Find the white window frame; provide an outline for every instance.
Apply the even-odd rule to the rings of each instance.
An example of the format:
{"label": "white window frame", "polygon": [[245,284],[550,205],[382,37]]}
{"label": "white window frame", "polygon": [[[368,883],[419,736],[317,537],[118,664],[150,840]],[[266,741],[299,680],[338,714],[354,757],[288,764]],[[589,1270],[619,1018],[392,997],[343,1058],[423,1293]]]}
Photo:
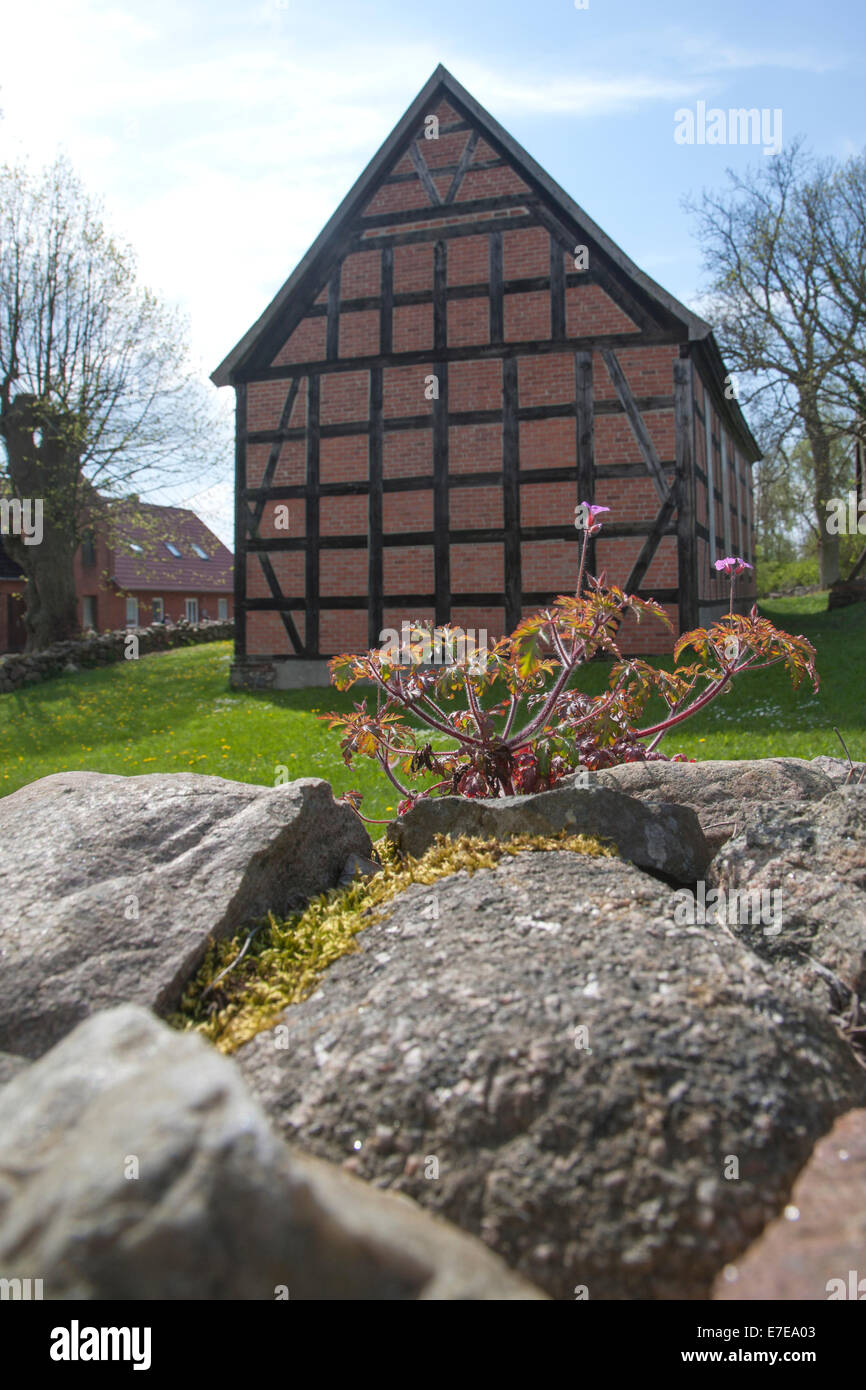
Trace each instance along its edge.
{"label": "white window frame", "polygon": [[198,599],[189,597],[185,599],[185,611],[186,621],[192,624],[199,622],[199,612]]}
{"label": "white window frame", "polygon": [[218,598],[218,621],[228,621],[228,598]]}
{"label": "white window frame", "polygon": [[[165,607],[163,597],[154,596],[152,600],[152,622],[164,624],[165,620]],[[155,610],[159,604],[159,613]]]}
{"label": "white window frame", "polygon": [[129,594],[126,598],[126,628],[137,628],[139,625],[139,605],[137,597]]}

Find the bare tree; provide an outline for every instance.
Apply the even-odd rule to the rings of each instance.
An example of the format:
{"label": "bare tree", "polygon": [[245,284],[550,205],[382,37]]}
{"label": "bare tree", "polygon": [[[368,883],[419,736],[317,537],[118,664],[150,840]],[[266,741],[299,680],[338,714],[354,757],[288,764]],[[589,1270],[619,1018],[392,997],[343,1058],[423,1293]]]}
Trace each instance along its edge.
{"label": "bare tree", "polygon": [[696,216],[710,283],[711,309],[723,352],[733,369],[747,379],[740,399],[751,410],[767,452],[783,460],[798,438],[807,440],[811,470],[811,518],[817,530],[821,581],[825,587],[839,577],[839,536],[829,531],[827,505],[838,479],[838,442],[862,431],[866,352],[866,159],[862,155],[843,163],[816,160],[800,141],[742,177],[728,170],[729,187],[685,205]]}
{"label": "bare tree", "polygon": [[0,433],[6,458],[0,455],[0,496],[42,502],[42,542],[30,545],[22,535],[6,534],[3,544],[27,575],[27,647],[38,648],[78,632],[73,561],[81,537],[97,518],[105,526],[116,509],[103,507],[103,499],[152,490],[173,482],[211,478],[229,447],[228,427],[209,388],[197,379],[188,362],[186,325],[176,310],[161,305],[151,291],[137,284],[135,256],[104,227],[101,206],[88,195],[64,157],[36,176],[24,164],[0,167]]}

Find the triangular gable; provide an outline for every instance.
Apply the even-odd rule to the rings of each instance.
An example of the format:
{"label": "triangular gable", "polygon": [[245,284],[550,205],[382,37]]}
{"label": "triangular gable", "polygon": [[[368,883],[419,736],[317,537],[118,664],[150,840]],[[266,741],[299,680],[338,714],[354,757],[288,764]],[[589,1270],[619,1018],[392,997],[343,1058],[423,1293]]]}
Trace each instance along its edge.
{"label": "triangular gable", "polygon": [[[232,383],[236,374],[269,365],[296,331],[310,336],[309,350],[288,353],[291,360],[312,360],[323,357],[324,320],[303,319],[312,304],[326,305],[329,281],[356,237],[360,218],[375,216],[386,220],[393,201],[400,201],[395,213],[405,219],[414,210],[447,216],[449,202],[466,203],[489,196],[526,193],[540,219],[565,246],[576,240],[589,245],[591,262],[604,265],[624,322],[662,327],[702,346],[702,355],[714,371],[721,362],[710,326],[644,273],[443,66],[439,65],[265,311],[211,376],[217,387]],[[433,114],[440,121],[439,140],[424,140],[424,122]],[[455,174],[436,174],[437,165],[462,165]],[[751,438],[738,407],[733,407],[741,431]],[[393,189],[400,188],[400,200],[394,199]]]}
{"label": "triangular gable", "polygon": [[530,194],[532,190],[512,163],[503,160],[482,137],[478,127],[460,118],[447,102],[441,101],[425,120],[424,132],[417,132],[408,149],[385,175],[379,187],[362,210],[362,218],[385,214],[397,206],[401,210],[434,208],[496,194]]}
{"label": "triangular gable", "polygon": [[374,198],[383,179],[396,172],[408,173],[411,167],[409,149],[423,129],[424,118],[442,107],[449,120],[470,123],[479,133],[479,148],[474,152],[473,161],[504,157],[531,190],[618,266],[665,316],[689,327],[691,336],[702,337],[710,328],[642,272],[627,257],[484,108],[440,65],[395,127],[267,309],[211,376],[216,385],[230,384],[235,372],[249,363],[258,346],[280,320],[296,294],[307,304],[320,295],[336,260],[348,242],[354,221]]}

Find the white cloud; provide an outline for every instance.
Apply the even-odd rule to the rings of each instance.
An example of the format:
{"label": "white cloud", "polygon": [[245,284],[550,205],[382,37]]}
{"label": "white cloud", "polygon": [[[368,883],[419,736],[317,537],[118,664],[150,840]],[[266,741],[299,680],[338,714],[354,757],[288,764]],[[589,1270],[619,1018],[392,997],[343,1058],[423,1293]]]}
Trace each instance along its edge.
{"label": "white cloud", "polygon": [[743,48],[716,35],[694,36],[680,35],[676,45],[677,56],[689,63],[694,71],[717,73],[765,68],[821,74],[843,67],[843,60],[837,56],[824,56],[814,47],[781,49],[756,46]]}
{"label": "white cloud", "polygon": [[491,110],[518,110],[536,114],[571,114],[583,116],[597,116],[628,112],[652,102],[688,99],[700,89],[691,78],[662,78],[618,72],[615,76],[560,78],[541,73],[536,81],[503,77],[479,65],[462,63],[466,86]]}

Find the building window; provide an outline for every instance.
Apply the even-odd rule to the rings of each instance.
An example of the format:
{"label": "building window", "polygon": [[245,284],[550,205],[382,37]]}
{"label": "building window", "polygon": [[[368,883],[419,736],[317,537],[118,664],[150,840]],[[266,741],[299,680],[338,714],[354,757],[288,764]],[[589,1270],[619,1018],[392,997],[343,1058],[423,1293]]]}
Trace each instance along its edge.
{"label": "building window", "polygon": [[126,626],[130,628],[139,626],[138,599],[133,596],[128,596],[126,599]]}
{"label": "building window", "polygon": [[160,597],[154,597],[152,601],[152,619],[154,623],[164,623],[165,618],[164,609],[164,600]]}
{"label": "building window", "polygon": [[226,621],[228,618],[228,600],[225,598],[218,598],[218,617],[219,621]]}
{"label": "building window", "polygon": [[95,596],[83,596],[82,601],[82,618],[83,630],[97,630],[97,601]]}
{"label": "building window", "polygon": [[81,544],[81,564],[86,567],[91,567],[96,563],[95,542],[93,533],[88,531],[84,534]]}
{"label": "building window", "polygon": [[187,598],[185,601],[186,620],[190,623],[198,623],[198,602],[197,598]]}
{"label": "building window", "polygon": [[170,542],[165,542],[166,548],[173,557],[177,558],[181,558],[181,553],[177,546]]}
{"label": "building window", "polygon": [[209,556],[205,550],[197,543],[192,543],[191,547],[195,555],[204,560],[209,560]]}

